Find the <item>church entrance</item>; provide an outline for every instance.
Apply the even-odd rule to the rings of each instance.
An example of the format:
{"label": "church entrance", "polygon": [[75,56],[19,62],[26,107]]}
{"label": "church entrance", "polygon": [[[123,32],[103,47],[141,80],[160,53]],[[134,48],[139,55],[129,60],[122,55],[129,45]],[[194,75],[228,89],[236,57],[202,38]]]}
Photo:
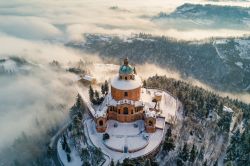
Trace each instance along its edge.
{"label": "church entrance", "polygon": [[123,114],[128,115],[128,109],[129,108],[125,107],[123,109]]}

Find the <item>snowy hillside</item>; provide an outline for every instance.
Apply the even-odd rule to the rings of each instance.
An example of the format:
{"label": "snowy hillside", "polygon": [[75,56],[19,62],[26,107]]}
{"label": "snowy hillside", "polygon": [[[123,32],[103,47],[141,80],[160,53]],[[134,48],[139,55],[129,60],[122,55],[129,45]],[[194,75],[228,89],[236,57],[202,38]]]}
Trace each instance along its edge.
{"label": "snowy hillside", "polygon": [[14,60],[7,59],[4,59],[0,60],[0,70],[1,72],[12,73],[16,72],[18,70],[17,67],[16,62],[12,61]]}
{"label": "snowy hillside", "polygon": [[31,66],[30,62],[29,64],[25,59],[23,59],[16,57],[8,57],[6,58],[0,59],[0,73],[12,74],[20,72],[25,72],[30,70]]}
{"label": "snowy hillside", "polygon": [[250,46],[249,48],[250,38],[224,38],[212,39],[208,41],[199,41],[195,42],[191,41],[178,41],[167,38],[143,34],[133,35],[125,37],[123,36],[111,36],[104,35],[105,41],[102,35],[92,34],[87,34],[85,37],[85,42],[70,42],[66,44],[67,46],[79,49],[93,53],[98,53],[103,59],[107,59],[107,61],[119,62],[121,58],[128,56],[134,63],[142,64],[146,62],[156,64],[160,66],[164,69],[173,69],[181,73],[182,77],[192,77],[197,79],[218,89],[236,91],[245,91],[250,84],[250,57],[249,59]]}
{"label": "snowy hillside", "polygon": [[[248,29],[250,25],[249,23],[250,19],[250,9],[248,8],[233,6],[221,6],[206,4],[208,5],[192,4],[187,3],[177,7],[175,11],[169,14],[165,13],[164,11],[159,13],[158,15],[153,17],[152,20],[158,22],[160,26],[162,23],[160,22],[165,22],[167,24],[174,26],[179,29],[192,28],[214,28],[218,29],[222,28],[239,29]],[[180,21],[177,23],[173,22],[176,18]],[[184,24],[182,23],[185,23],[185,27],[179,25],[183,25]]]}

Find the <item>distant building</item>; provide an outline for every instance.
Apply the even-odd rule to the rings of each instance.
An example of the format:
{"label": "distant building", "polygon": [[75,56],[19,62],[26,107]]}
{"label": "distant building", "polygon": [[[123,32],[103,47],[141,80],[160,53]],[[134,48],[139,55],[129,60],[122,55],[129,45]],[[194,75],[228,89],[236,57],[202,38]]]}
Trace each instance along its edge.
{"label": "distant building", "polygon": [[119,74],[111,80],[111,93],[106,96],[104,102],[101,107],[99,111],[96,111],[95,118],[96,124],[96,128],[98,132],[105,132],[107,127],[107,120],[116,120],[119,122],[133,122],[139,120],[144,120],[144,125],[147,132],[151,133],[155,132],[156,128],[156,113],[160,110],[157,110],[157,104],[161,99],[161,93],[155,93],[153,98],[149,97],[150,95],[146,94],[142,95],[142,82],[140,78],[137,74],[135,68],[135,67],[130,66],[127,57],[121,66],[119,70]]}
{"label": "distant building", "polygon": [[95,82],[97,82],[95,78],[89,75],[83,75],[79,76],[79,77],[78,81],[86,85],[95,84],[97,83]]}

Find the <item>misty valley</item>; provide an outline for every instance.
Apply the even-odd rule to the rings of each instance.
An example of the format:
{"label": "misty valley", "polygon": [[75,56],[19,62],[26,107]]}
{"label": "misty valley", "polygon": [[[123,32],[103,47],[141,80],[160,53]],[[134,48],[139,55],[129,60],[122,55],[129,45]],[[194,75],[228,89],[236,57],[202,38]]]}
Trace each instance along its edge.
{"label": "misty valley", "polygon": [[0,2],[0,162],[0,166],[197,166],[250,166],[250,160],[250,4],[249,0],[186,0],[172,1],[153,0],[143,1],[104,0],[40,1],[13,0]]}

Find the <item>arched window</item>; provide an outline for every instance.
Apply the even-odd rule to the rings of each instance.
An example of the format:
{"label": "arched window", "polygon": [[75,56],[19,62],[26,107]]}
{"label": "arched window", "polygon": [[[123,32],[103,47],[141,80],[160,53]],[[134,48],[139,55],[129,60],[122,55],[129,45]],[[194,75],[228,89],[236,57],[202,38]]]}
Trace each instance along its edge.
{"label": "arched window", "polygon": [[125,80],[127,80],[127,76],[125,76]]}
{"label": "arched window", "polygon": [[103,126],[103,121],[101,120],[99,120],[99,126]]}
{"label": "arched window", "polygon": [[151,120],[148,122],[149,126],[153,126],[153,122]]}
{"label": "arched window", "polygon": [[133,108],[131,111],[131,114],[135,113],[134,112]]}
{"label": "arched window", "polygon": [[128,92],[124,92],[124,96],[128,96]]}
{"label": "arched window", "polygon": [[125,107],[123,109],[123,114],[128,114],[128,109],[129,108]]}

